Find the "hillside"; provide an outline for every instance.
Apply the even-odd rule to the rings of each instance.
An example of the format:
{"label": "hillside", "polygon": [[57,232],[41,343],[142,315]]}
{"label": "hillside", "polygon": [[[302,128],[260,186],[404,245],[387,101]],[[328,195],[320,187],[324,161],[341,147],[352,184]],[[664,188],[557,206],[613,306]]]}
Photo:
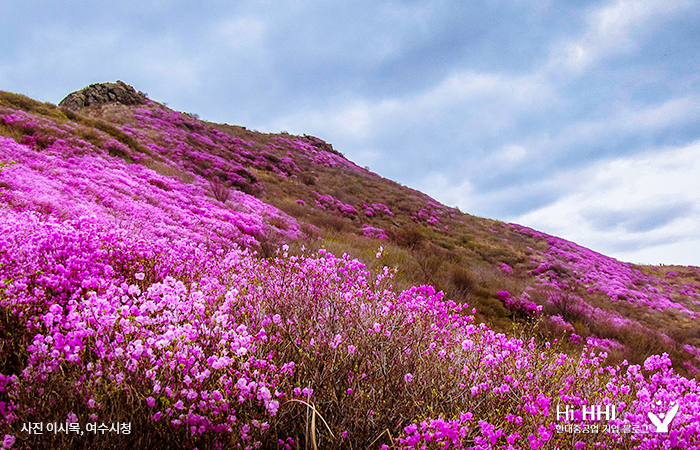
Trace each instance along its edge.
{"label": "hillside", "polygon": [[[628,415],[618,426],[647,424],[653,401],[681,404],[672,434],[575,436],[583,449],[599,441],[618,448],[698,445],[696,377],[700,366],[700,269],[693,267],[649,267],[620,262],[567,241],[525,227],[471,216],[356,165],[319,137],[261,133],[238,126],[208,123],[191,114],[174,111],[122,83],[93,85],[69,96],[59,106],[0,91],[0,280],[0,408],[8,440],[43,449],[42,438],[22,430],[23,423],[45,421],[127,421],[143,433],[114,439],[113,448],[169,448],[167,442],[201,448],[259,445],[298,449],[320,441],[322,448],[361,448],[384,445],[407,449],[441,441],[473,448],[554,448],[574,436],[559,432],[554,404],[615,404]],[[53,432],[53,446],[106,445],[94,435],[88,440]],[[36,395],[46,400],[30,407]]]}

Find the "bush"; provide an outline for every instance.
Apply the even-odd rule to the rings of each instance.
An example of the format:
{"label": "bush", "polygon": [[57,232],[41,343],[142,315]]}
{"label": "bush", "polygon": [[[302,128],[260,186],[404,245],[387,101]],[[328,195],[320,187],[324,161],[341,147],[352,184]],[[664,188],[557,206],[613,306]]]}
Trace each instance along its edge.
{"label": "bush", "polygon": [[[72,226],[39,233],[30,246],[10,239],[4,261],[27,261],[53,277],[26,278],[24,264],[13,265],[11,277],[19,281],[5,287],[2,305],[9,313],[1,317],[19,317],[10,339],[28,344],[11,347],[18,357],[2,366],[3,399],[11,409],[2,426],[24,446],[127,448],[136,446],[154,448],[212,448],[259,443],[264,448],[292,448],[304,446],[366,448],[383,444],[404,449],[436,444],[441,448],[483,443],[547,448],[565,444],[566,436],[554,433],[557,423],[553,408],[574,398],[591,403],[627,402],[628,420],[645,420],[648,404],[636,404],[637,390],[656,391],[657,382],[638,377],[640,367],[602,369],[602,355],[571,359],[551,348],[493,332],[483,325],[477,327],[462,306],[445,300],[431,286],[419,286],[397,294],[387,287],[392,275],[387,268],[371,276],[356,259],[337,258],[321,250],[318,254],[257,260],[244,251],[206,252],[186,242],[146,241],[135,243],[127,233],[119,247],[140,249],[130,255],[85,244],[108,239],[111,232],[97,228],[70,237]],[[20,432],[21,423],[45,421],[47,417],[80,422],[131,423],[132,433],[118,436],[30,435]],[[680,386],[668,400],[681,402],[681,412],[673,428],[680,430],[683,442],[691,442],[692,408],[695,388],[668,370],[671,361],[662,358],[645,360],[645,368],[664,382],[658,386]],[[89,279],[72,270],[56,272],[33,255],[34,249],[66,256],[81,248],[95,248],[88,268],[118,267],[118,272],[97,272]],[[605,441],[618,448],[632,448],[633,441],[620,441],[617,434],[579,437],[583,441]],[[159,275],[178,261],[180,268],[175,277]],[[57,281],[69,289],[57,291],[48,287]],[[651,445],[657,437],[645,435]],[[31,292],[45,293],[32,299]]]}
{"label": "bush", "polygon": [[228,187],[216,177],[209,180],[209,186],[213,196],[217,200],[224,203],[229,199],[230,195],[230,191]]}
{"label": "bush", "polygon": [[395,231],[393,237],[394,241],[400,245],[407,247],[412,251],[421,247],[426,239],[426,236],[419,226],[404,226]]}

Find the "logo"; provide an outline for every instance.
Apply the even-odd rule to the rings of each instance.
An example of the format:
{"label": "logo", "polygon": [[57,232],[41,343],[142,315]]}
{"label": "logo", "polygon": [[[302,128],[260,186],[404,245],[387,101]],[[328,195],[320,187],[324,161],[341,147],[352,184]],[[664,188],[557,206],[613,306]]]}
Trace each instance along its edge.
{"label": "logo", "polygon": [[566,405],[566,409],[562,410],[559,404],[557,406],[557,420],[573,421],[577,419],[580,419],[584,421],[600,421],[604,416],[606,421],[615,420],[616,418],[616,406],[609,404],[604,406],[604,409],[599,405],[584,406],[579,410],[572,408],[568,405]]}
{"label": "logo", "polygon": [[[647,413],[650,420],[656,427],[656,433],[668,433],[668,426],[678,412],[679,406],[678,404],[674,404],[674,406],[666,413],[660,413],[657,417],[657,415],[651,412]],[[661,404],[658,401],[657,404]]]}

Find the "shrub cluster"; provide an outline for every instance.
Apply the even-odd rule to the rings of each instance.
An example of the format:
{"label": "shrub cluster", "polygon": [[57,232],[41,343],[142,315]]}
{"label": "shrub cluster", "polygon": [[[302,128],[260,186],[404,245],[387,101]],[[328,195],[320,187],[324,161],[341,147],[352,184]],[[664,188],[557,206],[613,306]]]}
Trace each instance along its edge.
{"label": "shrub cluster", "polygon": [[[2,427],[18,447],[73,447],[81,445],[121,448],[137,445],[155,448],[297,448],[313,444],[325,448],[355,447],[432,448],[550,448],[567,445],[573,436],[579,449],[600,441],[610,448],[654,448],[667,441],[686,448],[698,445],[698,383],[674,374],[667,356],[649,358],[643,367],[602,367],[603,355],[585,353],[574,359],[545,346],[476,326],[465,307],[446,300],[429,285],[396,293],[391,286],[392,271],[385,268],[371,275],[359,261],[323,252],[261,260],[244,250],[215,251],[185,240],[153,240],[95,217],[58,221],[30,212],[5,211],[0,220],[2,285],[2,345],[12,350],[0,369]],[[680,408],[669,435],[609,432],[592,435],[571,435],[559,431],[556,407],[616,404],[619,426],[647,425],[647,412],[663,411],[676,402]],[[133,434],[120,436],[30,435],[22,431],[23,423],[49,421],[132,423]],[[580,426],[586,422],[579,416],[572,419]]]}
{"label": "shrub cluster", "polygon": [[[468,219],[418,193],[404,203],[396,186],[396,200],[360,198],[357,191],[377,192],[377,176],[353,165],[318,138],[270,137],[253,142],[153,103],[139,109],[117,106],[75,114],[2,92],[0,136],[0,161],[16,163],[0,172],[0,437],[4,448],[397,448],[545,449],[554,448],[700,448],[698,382],[675,373],[668,355],[646,357],[662,349],[688,356],[683,367],[692,374],[700,354],[694,334],[679,332],[670,337],[602,304],[663,313],[664,317],[697,318],[700,286],[689,281],[688,270],[663,271],[662,279],[568,242],[521,227],[490,223],[457,240],[451,230],[469,228]],[[282,242],[322,233],[248,194],[263,195],[262,180],[294,178],[311,165],[330,171],[293,185],[308,200],[289,201],[295,210],[342,237],[325,245],[375,253],[379,238],[394,255],[377,252],[369,270],[358,259],[320,249],[290,256]],[[518,330],[507,335],[475,322],[476,309],[454,299],[474,299],[500,316],[531,323],[544,314],[539,327],[568,339],[552,347]],[[27,433],[27,423],[130,424],[130,434]],[[618,414],[597,433],[571,433],[565,427],[588,426],[581,409],[614,406]],[[417,279],[448,287],[452,300],[432,286],[399,283],[394,270],[383,266],[404,261]],[[678,407],[668,433],[643,432],[649,425],[648,413],[661,414]],[[631,342],[645,342],[631,363],[604,366],[608,353],[623,359]],[[361,184],[330,189],[327,174],[351,176]],[[564,407],[576,411],[565,421],[557,412]],[[308,185],[319,185],[326,195],[309,190]],[[466,265],[466,254],[481,259]]]}

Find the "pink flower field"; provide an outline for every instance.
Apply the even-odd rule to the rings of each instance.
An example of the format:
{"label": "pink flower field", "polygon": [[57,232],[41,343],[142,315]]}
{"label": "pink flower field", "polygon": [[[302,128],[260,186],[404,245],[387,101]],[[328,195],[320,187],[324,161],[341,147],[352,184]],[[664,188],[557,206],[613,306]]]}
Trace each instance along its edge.
{"label": "pink flower field", "polygon": [[[606,362],[607,354],[622,345],[613,339],[589,337],[575,355],[565,353],[558,342],[539,340],[524,324],[505,334],[476,321],[474,307],[452,300],[431,285],[395,288],[397,268],[385,266],[384,244],[389,239],[383,228],[362,222],[372,217],[395,221],[392,204],[358,204],[314,191],[307,201],[290,199],[295,208],[317,208],[358,223],[357,236],[375,240],[378,251],[370,263],[307,245],[300,221],[252,194],[265,189],[252,167],[275,163],[267,172],[283,181],[299,175],[302,161],[343,170],[364,170],[310,140],[292,137],[271,140],[265,151],[218,131],[182,125],[187,118],[170,110],[134,109],[131,126],[88,133],[70,119],[56,119],[0,106],[0,213],[0,447],[16,449],[102,448],[107,449],[342,449],[700,449],[700,389],[697,379],[678,374],[668,354],[650,356],[641,364]],[[687,291],[683,304],[651,276],[560,239],[541,234],[537,237],[549,240],[546,251],[539,250],[528,269],[537,283],[520,293],[501,288],[496,296],[529,324],[550,307],[549,319],[565,336],[574,337],[570,314],[597,316],[611,327],[626,328],[633,320],[589,304],[575,291],[592,289],[601,297],[654,309],[672,309],[697,320],[694,286],[675,286]],[[450,222],[445,207],[432,203],[415,212],[415,221],[435,229]],[[239,188],[216,192],[212,177],[237,181]],[[496,271],[506,278],[523,269],[499,262]],[[508,231],[532,237],[536,231],[513,225]],[[566,276],[550,269],[561,261],[568,261]],[[279,243],[272,255],[263,255],[263,243]],[[535,297],[535,292],[550,292],[547,301]],[[292,152],[286,161],[273,152]],[[565,299],[568,306],[554,315]]]}

